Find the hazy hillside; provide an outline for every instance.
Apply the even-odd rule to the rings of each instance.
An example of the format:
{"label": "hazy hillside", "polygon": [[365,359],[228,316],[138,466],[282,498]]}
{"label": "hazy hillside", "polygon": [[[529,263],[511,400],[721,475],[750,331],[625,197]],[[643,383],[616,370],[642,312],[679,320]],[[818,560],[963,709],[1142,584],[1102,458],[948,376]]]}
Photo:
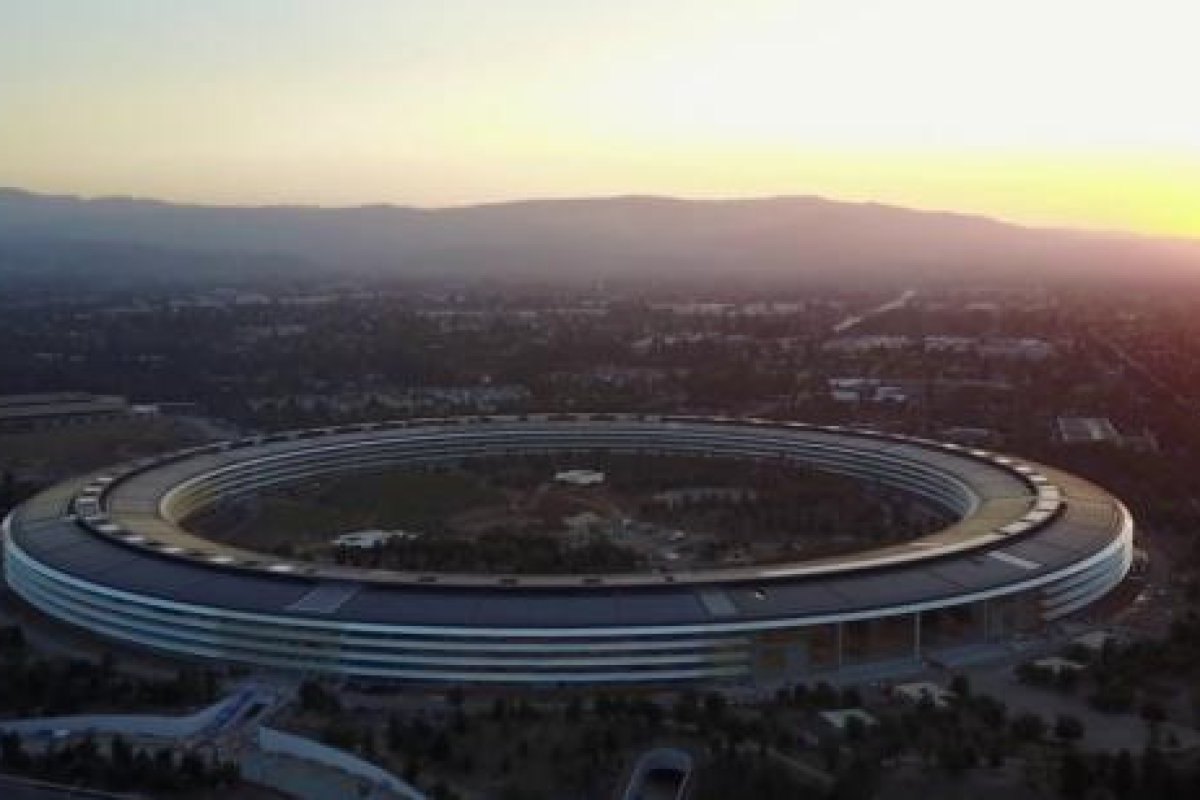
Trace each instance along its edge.
{"label": "hazy hillside", "polygon": [[87,252],[102,252],[92,267],[101,273],[122,269],[121,248],[132,248],[139,271],[154,263],[164,270],[221,270],[221,265],[236,261],[238,270],[278,270],[293,262],[357,272],[366,270],[398,274],[531,275],[577,278],[628,275],[754,275],[811,279],[959,280],[972,277],[998,280],[1200,274],[1200,243],[1023,228],[980,217],[797,197],[718,201],[697,201],[650,197],[547,200],[430,210],[390,206],[344,208],[191,206],[122,198],[84,199],[0,189],[0,268],[29,267],[45,257],[43,249],[69,247],[71,265],[87,268]]}

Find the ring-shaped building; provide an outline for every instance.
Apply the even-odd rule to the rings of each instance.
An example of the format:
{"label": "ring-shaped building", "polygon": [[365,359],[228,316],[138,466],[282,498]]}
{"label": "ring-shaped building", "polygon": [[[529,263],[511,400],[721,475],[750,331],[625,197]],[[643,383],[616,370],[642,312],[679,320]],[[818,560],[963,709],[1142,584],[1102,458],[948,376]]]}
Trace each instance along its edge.
{"label": "ring-shaped building", "polygon": [[[383,680],[505,685],[655,684],[666,682],[773,683],[922,658],[1008,639],[1071,614],[1100,598],[1124,578],[1132,561],[1133,518],[1119,500],[1095,485],[1065,472],[995,453],[903,435],[776,421],[657,415],[550,414],[412,420],[304,430],[197,447],[108,469],[54,486],[19,506],[4,522],[5,575],[11,590],[46,615],[113,640],[192,660],[208,659],[260,668]],[[188,517],[239,496],[324,476],[508,455],[565,453],[686,454],[822,469],[907,492],[950,513],[956,521],[933,534],[889,546],[839,556],[792,563],[633,574],[535,575],[403,573],[281,559],[204,539],[182,527]]]}

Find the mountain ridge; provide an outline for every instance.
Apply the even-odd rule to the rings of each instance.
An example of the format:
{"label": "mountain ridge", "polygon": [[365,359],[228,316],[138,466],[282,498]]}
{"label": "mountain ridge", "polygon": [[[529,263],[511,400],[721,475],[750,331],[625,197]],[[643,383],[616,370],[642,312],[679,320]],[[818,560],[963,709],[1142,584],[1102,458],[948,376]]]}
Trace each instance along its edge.
{"label": "mountain ridge", "polygon": [[1200,241],[1129,233],[1026,226],[972,213],[915,209],[875,202],[845,202],[812,195],[695,199],[659,195],[547,198],[431,208],[385,204],[345,206],[274,205],[232,206],[177,203],[145,198],[53,195],[0,187],[0,241],[27,247],[36,242],[121,244],[210,253],[244,252],[301,259],[332,270],[403,275],[603,277],[661,272],[676,276],[719,276],[734,271],[750,276],[811,278],[963,280],[976,277],[996,280],[1114,278],[1131,270],[1178,277],[1200,274]]}

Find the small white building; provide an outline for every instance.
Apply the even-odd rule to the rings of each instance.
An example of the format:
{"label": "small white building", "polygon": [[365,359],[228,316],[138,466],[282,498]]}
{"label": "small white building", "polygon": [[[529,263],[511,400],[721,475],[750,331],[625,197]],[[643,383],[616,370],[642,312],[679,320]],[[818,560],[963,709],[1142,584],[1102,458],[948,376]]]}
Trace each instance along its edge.
{"label": "small white building", "polygon": [[1044,340],[1031,337],[1002,337],[986,340],[981,342],[978,349],[979,356],[1039,362],[1051,358],[1056,352],[1054,345]]}
{"label": "small white building", "polygon": [[858,391],[841,389],[836,389],[831,391],[830,395],[834,402],[842,404],[849,404],[853,405],[861,403],[862,397]]}
{"label": "small white building", "polygon": [[606,478],[605,473],[600,471],[583,469],[574,469],[557,472],[554,477],[555,482],[575,487],[590,487],[602,485]]}
{"label": "small white building", "polygon": [[848,335],[829,340],[822,345],[822,349],[827,352],[854,354],[883,350],[892,351],[903,349],[912,346],[914,340],[910,337],[903,335],[881,334],[864,334],[862,335]]}
{"label": "small white building", "polygon": [[757,493],[754,489],[743,487],[729,487],[716,486],[712,487],[689,487],[667,490],[655,494],[652,500],[673,509],[690,504],[705,502],[751,502],[757,499]]}
{"label": "small white building", "polygon": [[1039,659],[1033,662],[1036,667],[1050,671],[1056,674],[1065,673],[1076,673],[1084,671],[1087,665],[1072,660],[1055,656]]}
{"label": "small white building", "polygon": [[571,534],[583,536],[611,529],[611,523],[607,518],[591,511],[584,511],[577,514],[565,517],[562,521],[564,525]]}
{"label": "small white building", "polygon": [[877,719],[863,708],[848,708],[846,709],[827,710],[819,712],[819,717],[827,726],[840,733],[845,733],[847,725],[853,718],[860,721],[865,729],[879,725]]}
{"label": "small white building", "polygon": [[1093,444],[1098,443],[1121,444],[1123,437],[1109,418],[1100,417],[1060,416],[1056,421],[1058,439],[1065,444]]}
{"label": "small white building", "polygon": [[1076,637],[1072,640],[1072,644],[1080,646],[1095,654],[1101,653],[1107,643],[1111,641],[1115,644],[1117,640],[1114,635],[1106,631],[1100,630],[1095,630]]}
{"label": "small white building", "polygon": [[892,690],[894,695],[901,700],[916,705],[927,699],[937,709],[947,708],[955,696],[953,692],[932,682],[913,682],[895,685]]}
{"label": "small white building", "polygon": [[903,388],[898,386],[888,385],[881,385],[875,389],[873,401],[880,404],[885,404],[902,405],[908,402],[908,392]]}
{"label": "small white building", "polygon": [[413,540],[420,537],[419,533],[403,531],[392,531],[376,529],[372,529],[341,534],[331,541],[335,546],[359,549],[371,549],[382,546],[393,540]]}

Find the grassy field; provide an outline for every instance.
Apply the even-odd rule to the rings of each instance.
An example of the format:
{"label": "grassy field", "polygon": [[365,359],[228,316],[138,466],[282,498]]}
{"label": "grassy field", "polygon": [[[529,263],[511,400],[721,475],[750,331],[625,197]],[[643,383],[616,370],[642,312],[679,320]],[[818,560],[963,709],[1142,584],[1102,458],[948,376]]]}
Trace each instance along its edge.
{"label": "grassy field", "polygon": [[0,472],[9,472],[23,479],[50,482],[124,460],[168,451],[199,443],[203,440],[193,429],[167,418],[135,417],[124,419],[51,429],[0,434]]}
{"label": "grassy field", "polygon": [[470,508],[504,503],[504,497],[501,492],[488,486],[477,477],[458,471],[436,472],[393,471],[384,473],[367,474],[337,480],[321,491],[316,499],[324,505],[348,509],[370,509],[378,525],[389,527],[417,526],[441,519]]}
{"label": "grassy field", "polygon": [[273,548],[289,543],[301,547],[307,544],[325,543],[339,533],[371,528],[412,530],[428,533],[444,530],[450,517],[466,510],[505,503],[504,495],[467,473],[395,470],[386,472],[349,475],[314,484],[266,493],[259,498],[251,517],[236,529],[235,535],[239,543],[247,546]]}
{"label": "grassy field", "polygon": [[[724,460],[635,458],[592,454],[590,463],[603,467],[610,479],[605,486],[581,491],[555,484],[551,477],[572,460],[541,457],[489,459],[441,469],[400,468],[335,476],[270,491],[190,524],[196,531],[246,548],[375,568],[427,571],[542,573],[622,572],[656,567],[681,568],[731,563],[770,563],[855,550],[921,535],[938,523],[916,514],[910,498],[900,498],[842,476]],[[422,534],[419,540],[396,540],[370,551],[331,548],[331,539],[340,534],[370,529],[405,530]],[[671,508],[654,497],[663,487],[733,487],[753,493],[728,500],[698,497]],[[563,522],[585,510],[600,518],[591,531]],[[618,521],[629,518],[649,524],[637,528]]]}

